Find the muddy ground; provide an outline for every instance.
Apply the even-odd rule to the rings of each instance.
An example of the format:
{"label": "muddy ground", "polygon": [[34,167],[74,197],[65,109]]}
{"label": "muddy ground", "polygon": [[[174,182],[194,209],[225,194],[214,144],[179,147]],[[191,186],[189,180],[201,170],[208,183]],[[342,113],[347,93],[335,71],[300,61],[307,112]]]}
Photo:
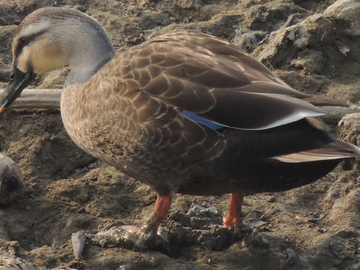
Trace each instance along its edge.
{"label": "muddy ground", "polygon": [[[22,194],[11,204],[0,208],[0,250],[3,255],[12,256],[21,264],[37,269],[70,268],[99,270],[132,269],[303,269],[360,269],[360,186],[358,180],[359,161],[342,165],[316,183],[286,192],[259,194],[246,197],[243,209],[244,229],[237,238],[231,237],[218,226],[208,227],[189,223],[188,211],[195,206],[213,206],[216,220],[220,220],[229,203],[229,196],[208,197],[176,196],[164,225],[169,231],[170,244],[167,250],[153,251],[135,251],[119,247],[104,247],[91,243],[86,244],[81,259],[75,259],[70,241],[72,233],[82,231],[93,233],[124,224],[140,224],[152,211],[156,196],[149,188],[93,158],[74,145],[64,130],[58,110],[15,110],[0,116],[0,150],[17,162],[24,175],[25,188]],[[92,1],[74,0],[55,1],[43,0],[0,0],[0,87],[4,87],[11,73],[11,40],[16,24],[35,9],[46,6],[66,6],[78,9],[96,18],[108,31],[115,47],[119,52],[144,41],[149,37],[177,29],[195,29],[229,40],[251,53],[296,89],[310,93],[326,94],[357,105],[360,99],[360,3],[355,0],[324,1],[288,0],[247,0],[243,1],[187,0]],[[66,68],[39,79],[33,87],[46,88],[61,88]],[[327,127],[332,134],[359,144],[356,125],[332,126]],[[1,269],[24,269],[14,265],[10,268],[3,259]]]}

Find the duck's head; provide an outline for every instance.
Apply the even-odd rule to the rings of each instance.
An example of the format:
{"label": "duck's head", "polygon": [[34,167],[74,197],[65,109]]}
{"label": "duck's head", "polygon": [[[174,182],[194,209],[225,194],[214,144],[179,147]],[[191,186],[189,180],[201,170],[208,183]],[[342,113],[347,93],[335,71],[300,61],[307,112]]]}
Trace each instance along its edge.
{"label": "duck's head", "polygon": [[87,81],[98,69],[115,55],[111,41],[108,35],[102,26],[95,20],[87,15],[75,10],[63,8],[48,8],[50,7],[37,10],[30,14],[20,23],[15,32],[12,44],[13,64],[13,69],[9,83],[0,99],[0,113],[4,111],[21,93],[22,91],[36,76],[58,68],[64,66],[71,66],[71,71],[66,80],[64,86]]}

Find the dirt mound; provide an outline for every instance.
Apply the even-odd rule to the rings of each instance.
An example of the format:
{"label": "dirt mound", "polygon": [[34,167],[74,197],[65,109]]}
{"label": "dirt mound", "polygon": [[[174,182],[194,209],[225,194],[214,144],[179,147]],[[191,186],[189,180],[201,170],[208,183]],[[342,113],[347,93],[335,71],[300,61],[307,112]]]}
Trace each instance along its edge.
{"label": "dirt mound", "polygon": [[[85,245],[83,257],[75,260],[70,240],[73,232],[84,231],[94,234],[123,224],[139,224],[151,213],[156,196],[150,188],[101,163],[78,148],[64,131],[58,110],[14,110],[0,117],[0,151],[12,158],[20,167],[24,175],[25,189],[21,196],[9,205],[0,207],[0,269],[39,269],[175,269],[359,269],[360,184],[357,182],[359,163],[345,164],[314,184],[285,192],[260,194],[246,197],[244,204],[244,230],[235,238],[214,225],[206,227],[206,219],[192,220],[191,211],[197,207],[211,208],[214,214],[213,218],[218,221],[227,208],[229,196],[208,197],[176,196],[164,227],[169,228],[170,242],[168,251],[132,251],[119,247],[105,247],[91,243]],[[0,85],[5,87],[11,71],[11,39],[17,23],[34,10],[46,6],[64,6],[76,8],[94,17],[105,27],[119,52],[159,34],[178,29],[192,29],[215,35],[233,42],[254,55],[294,88],[310,93],[324,94],[357,104],[360,99],[360,18],[360,4],[357,0],[320,1],[256,0],[234,1],[194,0],[82,1],[68,0],[64,1],[34,0],[0,1]],[[67,68],[40,78],[33,87],[46,88],[61,88]],[[345,124],[341,127],[327,126],[334,136],[340,135],[354,143],[359,143],[358,125]]]}

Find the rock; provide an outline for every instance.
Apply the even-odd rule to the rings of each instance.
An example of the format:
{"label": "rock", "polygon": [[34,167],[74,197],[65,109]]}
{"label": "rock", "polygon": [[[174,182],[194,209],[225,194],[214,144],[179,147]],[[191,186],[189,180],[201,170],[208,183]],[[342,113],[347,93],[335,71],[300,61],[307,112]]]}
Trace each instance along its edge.
{"label": "rock", "polygon": [[24,186],[22,173],[16,163],[10,158],[0,153],[0,204],[7,204],[11,202],[19,195],[21,191]]}
{"label": "rock", "polygon": [[[119,227],[114,227],[104,231],[100,231],[95,234],[87,233],[86,236],[90,241],[91,245],[92,244],[98,245],[102,247],[123,247],[132,249],[137,250],[146,250],[150,249],[155,250],[160,250],[166,253],[169,249],[169,244],[167,234],[164,229],[160,227],[156,236],[154,237],[146,235],[140,231],[137,230],[133,231],[129,230],[126,226],[121,226]],[[151,241],[147,238],[151,237]]]}
{"label": "rock", "polygon": [[250,52],[254,49],[257,44],[263,40],[268,36],[268,33],[264,31],[252,31],[248,29],[244,29],[240,28],[242,29],[238,29],[235,31],[235,35],[233,41],[234,44],[239,47],[245,51]]}
{"label": "rock", "polygon": [[85,240],[86,238],[84,232],[80,231],[76,233],[73,233],[71,239],[71,240],[73,247],[74,255],[76,259],[79,259],[82,255],[85,244]]}
{"label": "rock", "polygon": [[336,19],[341,20],[348,22],[349,27],[350,28],[346,29],[345,33],[348,34],[352,36],[360,36],[360,15],[359,17],[360,9],[360,2],[357,0],[338,0],[333,4],[331,5],[325,10],[324,15],[336,18]]}

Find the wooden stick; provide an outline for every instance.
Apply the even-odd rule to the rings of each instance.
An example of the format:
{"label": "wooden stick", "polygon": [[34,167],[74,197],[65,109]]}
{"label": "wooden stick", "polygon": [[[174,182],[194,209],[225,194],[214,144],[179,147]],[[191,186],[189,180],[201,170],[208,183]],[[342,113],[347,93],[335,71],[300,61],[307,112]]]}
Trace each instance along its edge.
{"label": "wooden stick", "polygon": [[[17,98],[9,108],[26,109],[60,109],[60,101],[62,89],[25,89],[19,98]],[[321,117],[321,118],[325,123],[330,124],[337,124],[345,115],[353,113],[360,113],[360,106],[354,105],[349,107],[324,106],[320,108],[328,114]],[[0,90],[0,96],[4,90]]]}
{"label": "wooden stick", "polygon": [[[20,109],[18,108],[25,109],[60,109],[60,101],[62,89],[24,89],[20,97],[15,100],[8,109]],[[4,91],[4,89],[0,89],[0,96]]]}
{"label": "wooden stick", "polygon": [[356,105],[352,105],[349,107],[327,106],[319,107],[326,113],[328,114],[321,116],[321,118],[325,123],[330,124],[337,125],[340,120],[346,115],[356,113],[360,113],[360,106]]}

